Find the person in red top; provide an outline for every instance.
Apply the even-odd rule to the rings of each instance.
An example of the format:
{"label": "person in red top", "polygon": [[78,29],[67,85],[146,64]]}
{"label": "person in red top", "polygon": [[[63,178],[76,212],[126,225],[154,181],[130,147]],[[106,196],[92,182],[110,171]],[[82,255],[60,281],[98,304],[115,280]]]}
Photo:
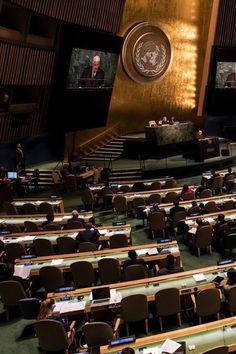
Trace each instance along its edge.
{"label": "person in red top", "polygon": [[179,197],[180,200],[183,200],[186,195],[191,194],[194,192],[193,189],[186,184],[184,184],[182,188],[182,190]]}

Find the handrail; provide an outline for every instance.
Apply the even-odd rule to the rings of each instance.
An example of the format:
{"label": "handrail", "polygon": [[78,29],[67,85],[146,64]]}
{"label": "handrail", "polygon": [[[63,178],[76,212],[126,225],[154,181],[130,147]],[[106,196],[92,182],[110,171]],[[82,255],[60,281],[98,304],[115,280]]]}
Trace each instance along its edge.
{"label": "handrail", "polygon": [[83,143],[78,147],[78,151],[77,151],[80,156],[89,152],[91,153],[99,147],[100,147],[106,144],[107,143],[107,139],[106,141],[102,140],[105,139],[109,138],[109,140],[112,140],[112,136],[113,138],[115,134],[117,137],[119,134],[119,125],[117,122],[117,124],[107,129],[101,133]]}

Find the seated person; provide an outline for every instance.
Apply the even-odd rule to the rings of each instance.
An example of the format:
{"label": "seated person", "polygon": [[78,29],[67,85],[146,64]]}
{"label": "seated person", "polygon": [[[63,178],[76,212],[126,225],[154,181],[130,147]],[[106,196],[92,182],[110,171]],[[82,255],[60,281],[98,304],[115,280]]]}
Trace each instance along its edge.
{"label": "seated person", "polygon": [[135,354],[135,350],[134,349],[130,347],[126,347],[125,349],[124,347],[120,353],[121,354]]}
{"label": "seated person", "polygon": [[195,190],[195,198],[199,198],[202,191],[208,189],[207,182],[205,178],[202,178],[201,183],[200,181],[200,186],[196,188],[198,189]]}
{"label": "seated person", "polygon": [[72,217],[69,219],[68,220],[67,224],[69,224],[71,222],[76,221],[81,222],[84,226],[84,220],[79,218],[79,213],[75,208],[71,213]]}
{"label": "seated person", "polygon": [[40,308],[39,314],[37,318],[37,320],[41,320],[48,319],[55,320],[62,323],[64,327],[66,332],[70,332],[70,328],[65,318],[61,317],[60,314],[53,312],[55,305],[54,299],[50,298],[52,299],[47,299],[43,301],[42,302]]}
{"label": "seated person", "polygon": [[236,270],[234,268],[230,268],[227,273],[227,281],[222,290],[223,293],[225,297],[225,298],[227,302],[228,293],[231,288],[236,286]]}
{"label": "seated person", "polygon": [[183,198],[188,195],[193,193],[194,192],[193,189],[186,184],[184,184],[182,188],[182,190],[179,196],[179,199],[181,200],[185,199]]}
{"label": "seated person", "polygon": [[176,201],[172,204],[174,205],[171,209],[170,207],[169,215],[170,219],[172,219],[173,220],[175,213],[179,211],[186,211],[186,209],[182,206],[179,205],[179,201]]}
{"label": "seated person", "polygon": [[45,220],[42,224],[42,228],[43,227],[47,225],[52,225],[50,224],[54,225],[57,225],[59,229],[61,228],[60,225],[54,222],[54,214],[50,213],[49,212],[46,216],[46,222]]}
{"label": "seated person", "polygon": [[136,258],[138,257],[136,251],[134,250],[130,250],[129,249],[128,254],[129,259],[124,261],[123,266],[123,268],[126,268],[127,266],[139,264],[143,265],[145,268],[146,270],[147,268],[147,266],[145,262],[142,258]]}
{"label": "seated person", "polygon": [[23,287],[26,292],[29,292],[31,287],[31,283],[29,279],[23,279],[22,277],[15,275],[14,274],[15,268],[14,264],[10,263],[8,263],[6,264],[5,275],[5,280],[7,281],[11,280],[14,281],[18,281]]}
{"label": "seated person", "polygon": [[198,205],[196,201],[194,201],[196,200],[192,201],[192,206],[188,209],[187,214],[188,216],[195,215],[200,215],[202,211],[200,207]]}
{"label": "seated person", "polygon": [[76,237],[76,241],[79,243],[85,242],[89,242],[96,243],[100,235],[99,231],[96,228],[91,222],[85,224],[85,229],[84,231],[80,231]]}
{"label": "seated person", "polygon": [[176,259],[172,254],[168,254],[166,258],[166,267],[160,268],[157,274],[158,275],[162,275],[171,274],[179,272],[183,272],[183,267],[180,267],[176,265]]}
{"label": "seated person", "polygon": [[198,130],[196,134],[196,139],[203,139],[204,137],[204,135],[202,130]]}
{"label": "seated person", "polygon": [[173,115],[170,119],[169,123],[170,125],[174,125],[175,124],[180,122],[176,121],[174,116]]}
{"label": "seated person", "polygon": [[161,118],[161,123],[162,125],[166,125],[170,124],[169,120],[168,120],[167,116],[163,116],[162,120]]}

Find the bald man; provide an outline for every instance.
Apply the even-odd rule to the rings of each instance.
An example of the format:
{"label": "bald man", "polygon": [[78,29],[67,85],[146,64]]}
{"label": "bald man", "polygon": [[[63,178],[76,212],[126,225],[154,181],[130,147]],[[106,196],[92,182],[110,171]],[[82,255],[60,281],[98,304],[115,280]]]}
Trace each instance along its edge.
{"label": "bald man", "polygon": [[97,55],[93,57],[92,61],[92,65],[84,69],[81,75],[78,83],[78,87],[83,88],[83,87],[90,88],[100,88],[104,86],[104,72],[100,67],[101,61],[100,57]]}

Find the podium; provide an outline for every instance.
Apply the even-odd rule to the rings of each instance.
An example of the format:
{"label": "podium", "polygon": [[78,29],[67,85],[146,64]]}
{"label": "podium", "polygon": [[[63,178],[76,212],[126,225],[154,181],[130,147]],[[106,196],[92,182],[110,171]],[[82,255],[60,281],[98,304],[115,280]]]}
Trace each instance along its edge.
{"label": "podium", "polygon": [[197,139],[192,142],[191,145],[186,146],[187,153],[183,154],[183,157],[189,158],[194,160],[197,162],[201,162],[207,159],[219,156],[220,155],[219,146],[219,141],[218,137],[206,137],[202,139]]}

